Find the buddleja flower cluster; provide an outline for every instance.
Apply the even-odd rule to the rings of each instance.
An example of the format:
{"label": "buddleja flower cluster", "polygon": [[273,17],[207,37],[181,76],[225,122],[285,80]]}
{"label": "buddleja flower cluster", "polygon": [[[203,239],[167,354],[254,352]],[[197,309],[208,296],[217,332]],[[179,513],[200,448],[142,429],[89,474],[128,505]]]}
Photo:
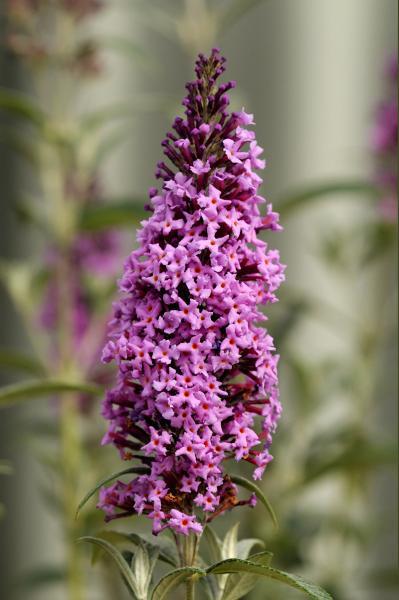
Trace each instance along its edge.
{"label": "buddleja flower cluster", "polygon": [[[254,466],[253,477],[259,480],[271,458],[269,448],[281,410],[278,397],[277,358],[271,336],[257,323],[266,319],[256,305],[276,302],[275,292],[284,278],[278,252],[257,237],[262,230],[279,230],[278,216],[268,204],[263,217],[259,206],[266,202],[257,192],[262,181],[255,171],[266,166],[253,132],[247,128],[253,124],[253,116],[244,112],[228,112],[229,99],[227,93],[235,84],[230,82],[217,85],[216,81],[225,69],[225,60],[215,48],[207,59],[201,54],[196,63],[196,80],[187,84],[188,95],[184,100],[186,118],[177,118],[162,145],[171,165],[159,162],[156,174],[163,182],[161,191],[150,190],[152,214],[138,234],[139,247],[127,259],[120,285],[122,297],[115,307],[111,338],[103,352],[104,362],[116,361],[119,370],[117,386],[107,394],[102,413],[111,424],[103,442],[115,444],[124,460],[141,461],[137,477],[127,484],[120,481],[101,491],[99,506],[105,511],[107,520],[136,513],[147,515],[152,521],[155,534],[168,526],[178,533],[201,532],[203,522],[239,504],[255,504],[255,497],[239,502],[236,489],[224,468],[228,460],[245,461]],[[259,416],[262,423],[258,431],[254,424]]]}

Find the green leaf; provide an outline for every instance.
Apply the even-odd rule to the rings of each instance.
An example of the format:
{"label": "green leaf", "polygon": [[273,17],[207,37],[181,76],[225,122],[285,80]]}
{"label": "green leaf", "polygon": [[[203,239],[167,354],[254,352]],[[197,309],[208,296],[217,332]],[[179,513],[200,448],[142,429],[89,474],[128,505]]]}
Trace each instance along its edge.
{"label": "green leaf", "polygon": [[122,576],[129,591],[133,597],[138,596],[137,584],[134,576],[128,564],[120,551],[114,546],[107,541],[103,539],[90,536],[83,536],[76,541],[81,542],[88,542],[97,545],[107,552],[113,559],[122,575]]}
{"label": "green leaf", "polygon": [[203,534],[203,538],[206,542],[206,546],[209,552],[212,562],[219,562],[223,559],[222,552],[221,547],[222,549],[222,542],[210,525],[205,526]]}
{"label": "green leaf", "polygon": [[28,373],[35,375],[42,375],[46,372],[42,364],[32,357],[27,356],[10,350],[4,349],[0,349],[0,368],[4,368],[11,369]]}
{"label": "green leaf", "polygon": [[305,472],[302,484],[308,484],[318,479],[334,472],[354,471],[358,472],[375,468],[376,467],[395,463],[397,454],[395,446],[388,444],[375,444],[367,441],[359,442],[353,440],[348,445],[331,456],[331,453],[326,453],[326,456],[321,459],[309,462],[305,467]]}
{"label": "green leaf", "polygon": [[234,475],[230,476],[232,482],[245,488],[250,491],[252,491],[263,504],[266,508],[276,529],[278,527],[278,523],[276,515],[272,506],[267,498],[260,488],[256,484],[249,480],[241,476]]}
{"label": "green leaf", "polygon": [[278,201],[275,204],[281,216],[285,218],[304,206],[314,201],[326,199],[334,195],[347,201],[347,194],[358,196],[360,200],[364,200],[366,196],[374,201],[378,194],[378,190],[373,184],[368,181],[345,180],[343,181],[337,181],[317,183],[296,192],[289,194]]}
{"label": "green leaf", "polygon": [[324,590],[315,584],[305,581],[302,577],[285,572],[265,565],[253,563],[248,560],[229,559],[211,566],[207,570],[208,574],[244,573],[249,573],[282,582],[305,593],[311,598],[318,600],[332,600],[332,597]]}
{"label": "green leaf", "polygon": [[3,131],[0,135],[0,143],[4,144],[33,168],[36,169],[40,168],[40,155],[38,151],[38,144],[27,137],[26,132],[22,136],[15,131]]}
{"label": "green leaf", "polygon": [[152,535],[131,533],[127,535],[128,539],[136,545],[144,544],[148,549],[150,553],[157,551],[159,554],[159,559],[175,568],[179,563],[179,558],[176,549],[176,544],[166,537],[160,536],[156,537]]}
{"label": "green leaf", "polygon": [[366,227],[363,222],[358,232],[360,240],[367,241],[361,257],[361,267],[367,266],[384,255],[389,250],[394,247],[397,238],[396,231],[396,222],[375,222]]}
{"label": "green leaf", "polygon": [[171,591],[188,579],[192,577],[196,579],[206,575],[205,571],[196,567],[182,567],[169,573],[160,580],[155,587],[151,596],[151,600],[164,600]]}
{"label": "green leaf", "polygon": [[34,266],[25,261],[0,261],[0,277],[12,299],[18,307],[22,307],[27,312],[31,307],[32,283],[34,276]]}
{"label": "green leaf", "polygon": [[[256,584],[259,578],[258,575],[247,573],[240,573],[238,574],[232,574],[228,576],[224,589],[223,595],[221,600],[237,600],[241,598],[251,591]],[[271,552],[266,551],[261,553],[252,555],[248,560],[253,563],[263,565],[269,566],[271,562],[273,555]]]}
{"label": "green leaf", "polygon": [[0,407],[8,406],[19,402],[29,400],[36,397],[43,397],[53,393],[70,392],[79,392],[97,395],[103,394],[103,389],[97,385],[80,382],[70,382],[47,379],[49,380],[36,380],[13,384],[0,388]]}
{"label": "green leaf", "polygon": [[90,164],[91,168],[94,170],[98,169],[102,164],[114,150],[117,146],[131,137],[129,131],[127,131],[125,127],[120,130],[112,131],[107,135],[104,138],[97,146],[93,154],[93,158]]}
{"label": "green leaf", "polygon": [[94,42],[98,45],[103,47],[106,49],[114,50],[121,53],[125,55],[130,59],[134,58],[135,60],[140,59],[145,60],[147,57],[142,47],[134,43],[131,39],[113,35],[103,35],[95,38]]}
{"label": "green leaf", "polygon": [[248,12],[254,7],[261,3],[264,0],[235,0],[234,2],[230,2],[225,10],[221,14],[219,19],[220,23],[219,27],[220,31],[225,31],[230,28],[244,15]]}
{"label": "green leaf", "polygon": [[46,586],[55,585],[66,580],[66,571],[64,566],[52,565],[47,565],[38,567],[26,573],[21,575],[17,586],[32,592],[34,589]]}
{"label": "green leaf", "polygon": [[27,96],[18,92],[3,88],[0,88],[0,110],[3,110],[11,114],[16,117],[20,118],[29,122],[40,128],[43,127],[46,121],[46,116],[39,106]]}
{"label": "green leaf", "polygon": [[222,558],[225,559],[236,557],[237,553],[237,543],[239,523],[235,523],[232,527],[226,534],[223,540],[222,546],[221,548]]}
{"label": "green leaf", "polygon": [[236,557],[242,559],[247,559],[247,558],[251,551],[255,546],[259,546],[263,549],[265,545],[263,540],[256,538],[249,538],[247,539],[243,539],[238,541],[237,546],[237,550]]}
{"label": "green leaf", "polygon": [[120,477],[126,474],[144,474],[148,473],[148,469],[145,467],[131,467],[126,469],[119,471],[105,478],[99,482],[92,488],[91,488],[80,502],[78,506],[76,511],[75,518],[77,518],[81,510],[92,496],[96,494],[103,486]]}
{"label": "green leaf", "polygon": [[139,600],[148,600],[148,592],[150,585],[153,571],[158,557],[158,550],[151,551],[151,557],[147,545],[141,543],[137,548],[133,558],[132,567],[136,580],[138,591],[138,596]]}
{"label": "green leaf", "polygon": [[121,102],[96,109],[82,116],[80,120],[80,129],[82,134],[94,133],[100,128],[108,124],[115,119],[130,118],[134,115],[135,108],[133,105],[125,102]]}
{"label": "green leaf", "polygon": [[53,419],[49,420],[48,416],[42,419],[33,418],[33,420],[30,414],[27,419],[21,419],[21,429],[34,439],[40,439],[51,438],[55,439],[58,438],[60,430],[60,423],[56,420]]}
{"label": "green leaf", "polygon": [[[125,533],[113,530],[104,530],[102,531],[96,532],[95,537],[102,539],[107,541],[115,546],[119,543],[123,543],[125,544],[130,541],[127,534]],[[96,564],[100,558],[105,552],[103,548],[97,545],[93,545],[92,556],[92,565]]]}
{"label": "green leaf", "polygon": [[383,588],[388,588],[397,589],[399,586],[399,571],[396,565],[395,566],[372,570],[369,574],[368,580],[369,582],[369,586],[374,588],[378,586],[378,589]]}
{"label": "green leaf", "polygon": [[12,475],[13,473],[13,468],[10,462],[6,460],[0,460],[0,475]]}
{"label": "green leaf", "polygon": [[294,299],[291,301],[284,297],[284,315],[279,320],[275,319],[272,331],[273,338],[277,341],[278,346],[282,346],[285,341],[297,325],[297,324],[301,322],[306,313],[308,313],[310,309],[309,303],[303,299]]}
{"label": "green leaf", "polygon": [[145,94],[138,94],[126,101],[118,102],[101,107],[82,115],[79,122],[79,130],[82,136],[89,134],[97,133],[103,126],[109,126],[112,120],[131,119],[141,112],[165,111],[171,106],[173,98],[165,94]]}
{"label": "green leaf", "polygon": [[93,206],[88,206],[83,210],[80,225],[81,229],[90,231],[94,231],[117,226],[127,227],[131,228],[139,226],[141,220],[148,218],[149,213],[145,212],[143,208],[145,201],[144,197],[135,199],[110,201],[101,205]]}
{"label": "green leaf", "polygon": [[[199,580],[199,585],[201,589],[201,593],[206,596],[208,600],[213,600],[216,598],[220,598],[220,587],[217,576],[209,575],[211,576],[204,577]],[[210,563],[206,563],[202,557],[198,553],[197,555],[195,565],[201,569],[206,570]],[[198,596],[202,599],[200,592],[198,592]]]}

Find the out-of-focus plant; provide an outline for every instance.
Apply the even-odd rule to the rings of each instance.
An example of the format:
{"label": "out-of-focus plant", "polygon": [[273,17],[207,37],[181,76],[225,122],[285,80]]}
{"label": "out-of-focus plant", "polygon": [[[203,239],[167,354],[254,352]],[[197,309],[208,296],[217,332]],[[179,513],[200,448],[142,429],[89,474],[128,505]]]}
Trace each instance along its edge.
{"label": "out-of-focus plant", "polygon": [[150,2],[143,0],[137,0],[135,8],[140,7],[136,14],[137,18],[144,22],[148,28],[181,45],[191,62],[194,57],[205,48],[211,47],[223,34],[252,9],[266,0],[223,0],[216,2],[209,0],[172,0],[166,3],[161,0]]}
{"label": "out-of-focus plant", "polygon": [[[26,374],[30,378],[0,389],[0,407],[47,396],[53,398],[46,418],[34,419],[33,427],[42,438],[51,433],[56,444],[51,447],[52,459],[44,456],[50,479],[44,490],[46,498],[57,511],[64,538],[65,560],[63,565],[46,567],[46,573],[52,569],[64,581],[69,599],[78,600],[87,597],[84,562],[76,546],[76,539],[85,532],[92,513],[78,523],[75,518],[76,506],[88,479],[98,479],[98,453],[93,451],[93,412],[93,399],[100,395],[108,376],[106,370],[98,367],[98,353],[103,343],[122,243],[121,235],[107,226],[99,232],[92,227],[93,217],[104,208],[100,168],[121,137],[110,125],[113,118],[130,114],[119,102],[117,114],[114,106],[91,112],[77,112],[81,89],[100,78],[104,69],[100,46],[90,37],[87,26],[104,4],[97,0],[8,0],[5,6],[6,26],[5,44],[10,60],[14,60],[22,71],[26,89],[24,93],[9,89],[0,89],[0,107],[8,116],[1,139],[30,166],[29,192],[21,188],[15,201],[16,212],[22,222],[34,229],[40,247],[37,255],[20,261],[1,262],[1,278],[21,317],[31,344],[31,354],[25,356],[6,349],[0,352],[0,365]],[[131,209],[130,217],[134,223],[135,213]]]}
{"label": "out-of-focus plant", "polygon": [[[267,490],[272,500],[279,498],[280,529],[273,533],[265,523],[263,529],[249,520],[246,524],[248,532],[268,540],[268,547],[283,559],[285,568],[300,570],[328,589],[337,600],[353,597],[362,589],[373,594],[385,584],[395,585],[389,565],[376,575],[371,556],[376,539],[390,524],[370,506],[370,495],[376,473],[391,468],[396,456],[395,442],[388,436],[382,440],[378,424],[381,404],[389,404],[379,393],[382,376],[381,351],[397,325],[394,316],[391,272],[385,277],[385,264],[392,270],[396,243],[396,227],[393,219],[397,198],[393,185],[397,178],[395,158],[397,153],[397,93],[390,87],[388,98],[379,107],[372,137],[377,176],[362,180],[347,180],[320,182],[282,197],[278,207],[284,223],[296,212],[309,210],[314,203],[332,198],[343,206],[351,196],[367,206],[362,224],[354,223],[343,231],[326,231],[318,256],[325,268],[340,273],[349,288],[355,275],[359,289],[373,290],[364,306],[359,298],[359,308],[355,315],[337,308],[333,298],[325,299],[307,290],[294,290],[286,286],[281,305],[281,316],[272,331],[283,356],[283,376],[294,398],[289,415],[283,422],[273,448],[281,466],[269,474]],[[327,329],[344,332],[347,349],[345,360],[335,348],[320,360],[307,358],[295,345],[295,329],[307,318],[319,320]],[[390,86],[397,75],[397,61],[391,59],[388,70]],[[276,590],[274,597],[285,599],[287,595]],[[301,435],[292,436],[292,424]],[[386,211],[388,197],[390,210]]]}
{"label": "out-of-focus plant", "polygon": [[386,68],[387,91],[386,98],[382,100],[376,112],[375,123],[372,134],[372,147],[378,160],[377,177],[376,176],[377,184],[381,191],[382,198],[379,207],[379,211],[383,219],[392,222],[396,222],[398,211],[397,184],[398,114],[398,60],[396,55],[392,55],[387,63]]}
{"label": "out-of-focus plant", "polygon": [[[1,460],[0,461],[0,476],[7,475],[9,475],[13,473],[12,467],[9,461]],[[5,510],[3,503],[2,503],[0,499],[0,519],[3,517]]]}

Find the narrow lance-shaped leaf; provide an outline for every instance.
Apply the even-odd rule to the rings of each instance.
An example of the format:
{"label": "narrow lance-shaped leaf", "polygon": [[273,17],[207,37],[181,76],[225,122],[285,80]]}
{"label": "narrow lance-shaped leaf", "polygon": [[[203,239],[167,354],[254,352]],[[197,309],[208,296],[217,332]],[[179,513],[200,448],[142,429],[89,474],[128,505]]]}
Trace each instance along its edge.
{"label": "narrow lance-shaped leaf", "polygon": [[222,549],[222,542],[210,525],[207,525],[204,529],[203,538],[206,542],[206,546],[209,552],[212,562],[218,562],[223,559],[222,552],[221,547]]}
{"label": "narrow lance-shaped leaf", "polygon": [[266,508],[270,516],[273,523],[276,528],[278,527],[278,523],[276,515],[272,506],[266,496],[263,492],[256,484],[249,480],[243,477],[237,475],[233,475],[230,477],[232,482],[245,488],[253,492]]}
{"label": "narrow lance-shaped leaf", "polygon": [[370,181],[345,180],[347,181],[339,181],[316,183],[296,192],[289,194],[276,203],[281,216],[285,218],[296,210],[304,206],[313,201],[325,199],[335,194],[337,198],[347,199],[347,194],[358,196],[360,200],[367,198],[374,200],[378,192],[376,187]]}
{"label": "narrow lance-shaped leaf", "polygon": [[32,357],[21,354],[12,350],[4,349],[0,349],[0,368],[5,368],[28,373],[35,375],[44,375],[45,370],[42,364]]}
{"label": "narrow lance-shaped leaf", "polygon": [[9,475],[13,474],[13,468],[10,462],[6,460],[0,460],[0,475]]}
{"label": "narrow lance-shaped leaf", "polygon": [[111,201],[107,202],[102,205],[94,206],[88,206],[83,210],[80,225],[81,230],[95,231],[112,227],[129,227],[138,226],[142,219],[149,216],[142,208],[143,200],[139,198],[135,199],[131,199]]}
{"label": "narrow lance-shaped leaf", "polygon": [[306,465],[304,476],[301,485],[310,483],[317,479],[336,471],[348,471],[352,470],[357,472],[377,467],[381,465],[393,464],[396,460],[397,454],[396,449],[394,444],[376,444],[363,440],[364,441],[351,440],[349,444],[332,457],[327,451],[325,456],[322,460]]}
{"label": "narrow lance-shaped leaf", "polygon": [[220,23],[219,27],[220,31],[225,31],[230,28],[243,16],[253,8],[261,3],[265,0],[235,0],[234,2],[230,2],[224,11],[221,12],[219,19]]}
{"label": "narrow lance-shaped leaf", "polygon": [[182,567],[169,573],[158,582],[153,591],[151,596],[151,600],[162,600],[166,599],[169,593],[182,583],[191,577],[199,579],[207,574],[204,570],[194,567]]}
{"label": "narrow lance-shaped leaf", "polygon": [[20,590],[28,591],[33,594],[35,589],[36,590],[43,587],[58,585],[66,580],[66,571],[64,566],[49,564],[51,565],[46,565],[40,566],[24,574],[20,575],[18,586]]}
{"label": "narrow lance-shaped leaf", "polygon": [[[134,544],[136,547],[141,545],[146,547],[150,556],[157,554],[160,560],[174,567],[178,566],[179,560],[175,545],[170,539],[163,537],[144,534],[126,533],[114,530],[106,529],[96,533],[95,537],[104,539],[116,545],[123,544]],[[93,551],[92,563],[96,562],[101,553],[101,549],[95,548]]]}
{"label": "narrow lance-shaped leaf", "polygon": [[[228,530],[223,540],[221,548],[222,558],[223,560],[235,557],[237,556],[237,543],[239,523],[236,523]],[[229,575],[223,575],[218,578],[218,584],[221,591],[223,592]]]}
{"label": "narrow lance-shaped leaf", "polygon": [[256,546],[258,546],[263,549],[265,545],[264,541],[260,539],[256,538],[248,538],[246,539],[242,539],[238,541],[237,546],[237,552],[236,554],[237,558],[246,559],[249,555],[252,549]]}
{"label": "narrow lance-shaped leaf", "polygon": [[132,597],[135,598],[138,594],[136,582],[133,574],[128,564],[120,551],[114,546],[105,540],[103,539],[90,536],[85,536],[78,539],[78,542],[88,542],[99,546],[107,552],[112,557],[118,568]]}
{"label": "narrow lance-shaped leaf", "polygon": [[[104,530],[96,532],[94,537],[105,540],[115,546],[119,544],[127,544],[130,542],[128,534],[121,532],[113,530]],[[105,552],[104,548],[93,544],[92,559],[92,565],[94,565]]]}
{"label": "narrow lance-shaped leaf", "polygon": [[112,119],[120,119],[133,116],[134,110],[134,106],[124,102],[120,102],[100,108],[82,116],[80,120],[80,130],[82,135],[94,132],[105,125],[108,125]]}
{"label": "narrow lance-shaped leaf", "polygon": [[237,552],[237,542],[239,523],[237,523],[231,527],[226,534],[223,541],[221,549],[223,559],[232,558],[236,556]]}
{"label": "narrow lance-shaped leaf", "polygon": [[93,41],[101,47],[119,52],[125,55],[130,59],[136,59],[149,61],[149,58],[144,51],[142,47],[134,43],[131,39],[113,35],[104,35],[98,37]]}
{"label": "narrow lance-shaped leaf", "polygon": [[43,380],[36,380],[13,384],[0,388],[0,407],[8,406],[22,401],[26,401],[35,398],[48,396],[49,394],[67,392],[79,392],[96,395],[102,394],[102,388],[96,385],[82,382],[70,382],[48,379]]}
{"label": "narrow lance-shaped leaf", "polygon": [[132,569],[134,573],[138,590],[139,596],[138,595],[139,600],[148,600],[148,592],[150,585],[153,571],[158,557],[158,553],[157,549],[150,550],[146,544],[140,544],[135,552],[132,564]]}
{"label": "narrow lance-shaped leaf", "polygon": [[77,508],[75,518],[77,518],[81,510],[91,497],[97,493],[103,486],[107,484],[121,476],[127,474],[144,474],[148,473],[148,469],[144,467],[131,467],[126,469],[119,471],[105,478],[99,482],[92,488],[91,488],[80,502]]}
{"label": "narrow lance-shaped leaf", "polygon": [[[223,595],[221,600],[238,600],[251,591],[256,584],[259,578],[258,574],[246,573],[235,573],[228,576],[224,589]],[[263,565],[269,566],[273,557],[273,553],[266,551],[252,555],[248,560],[253,563]]]}
{"label": "narrow lance-shaped leaf", "polygon": [[24,136],[14,131],[3,131],[0,135],[0,143],[4,144],[15,153],[18,157],[23,159],[25,162],[35,169],[40,169],[40,154],[38,151],[38,144],[36,140],[27,138],[26,131]]}
{"label": "narrow lance-shaped leaf", "polygon": [[93,152],[93,156],[91,162],[90,160],[90,165],[93,170],[99,168],[103,161],[113,154],[114,150],[122,143],[131,137],[130,133],[125,127],[114,131],[112,131],[102,139]]}
{"label": "narrow lance-shaped leaf", "polygon": [[156,538],[152,535],[131,533],[126,537],[136,545],[143,544],[147,546],[150,552],[154,552],[156,550],[159,554],[159,559],[175,568],[179,563],[179,558],[176,549],[176,545],[172,540],[162,536],[157,536]]}
{"label": "narrow lance-shaped leaf", "polygon": [[3,110],[11,114],[16,117],[21,118],[33,124],[38,127],[43,127],[46,121],[46,116],[39,106],[37,105],[27,96],[18,92],[7,89],[0,88],[0,110]]}
{"label": "narrow lance-shaped leaf", "polygon": [[244,573],[249,573],[282,582],[300,591],[305,593],[311,598],[318,600],[333,600],[331,596],[324,590],[318,586],[305,580],[300,576],[291,574],[268,566],[253,563],[248,560],[228,559],[212,566],[207,569],[208,574]]}

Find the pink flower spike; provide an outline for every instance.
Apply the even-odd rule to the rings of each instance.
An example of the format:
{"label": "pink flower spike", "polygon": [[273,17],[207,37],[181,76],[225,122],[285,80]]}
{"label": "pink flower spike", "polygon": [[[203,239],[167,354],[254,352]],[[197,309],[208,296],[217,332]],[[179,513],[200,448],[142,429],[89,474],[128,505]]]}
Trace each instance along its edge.
{"label": "pink flower spike", "polygon": [[104,442],[114,444],[123,460],[142,460],[142,472],[128,483],[118,482],[101,492],[99,505],[108,520],[140,513],[152,520],[154,535],[169,527],[177,534],[201,533],[203,523],[233,507],[254,505],[254,497],[241,501],[227,471],[231,459],[246,461],[252,469],[254,478],[260,478],[271,458],[269,450],[281,411],[279,399],[277,362],[273,340],[263,325],[267,319],[259,305],[277,302],[276,291],[284,279],[284,267],[276,250],[257,236],[264,229],[268,236],[281,228],[271,206],[258,192],[262,181],[256,171],[265,166],[253,131],[246,128],[253,124],[253,117],[245,112],[229,113],[227,91],[233,87],[232,81],[219,87],[217,80],[224,70],[225,59],[214,49],[209,57],[199,56],[196,65],[196,79],[187,85],[186,116],[174,120],[173,129],[162,143],[167,161],[158,163],[156,175],[161,181],[160,190],[150,190],[150,215],[137,235],[138,246],[126,260],[119,286],[121,297],[115,305],[109,340],[103,352],[104,362],[114,361],[118,370],[117,382],[104,399],[102,414],[110,423]]}

